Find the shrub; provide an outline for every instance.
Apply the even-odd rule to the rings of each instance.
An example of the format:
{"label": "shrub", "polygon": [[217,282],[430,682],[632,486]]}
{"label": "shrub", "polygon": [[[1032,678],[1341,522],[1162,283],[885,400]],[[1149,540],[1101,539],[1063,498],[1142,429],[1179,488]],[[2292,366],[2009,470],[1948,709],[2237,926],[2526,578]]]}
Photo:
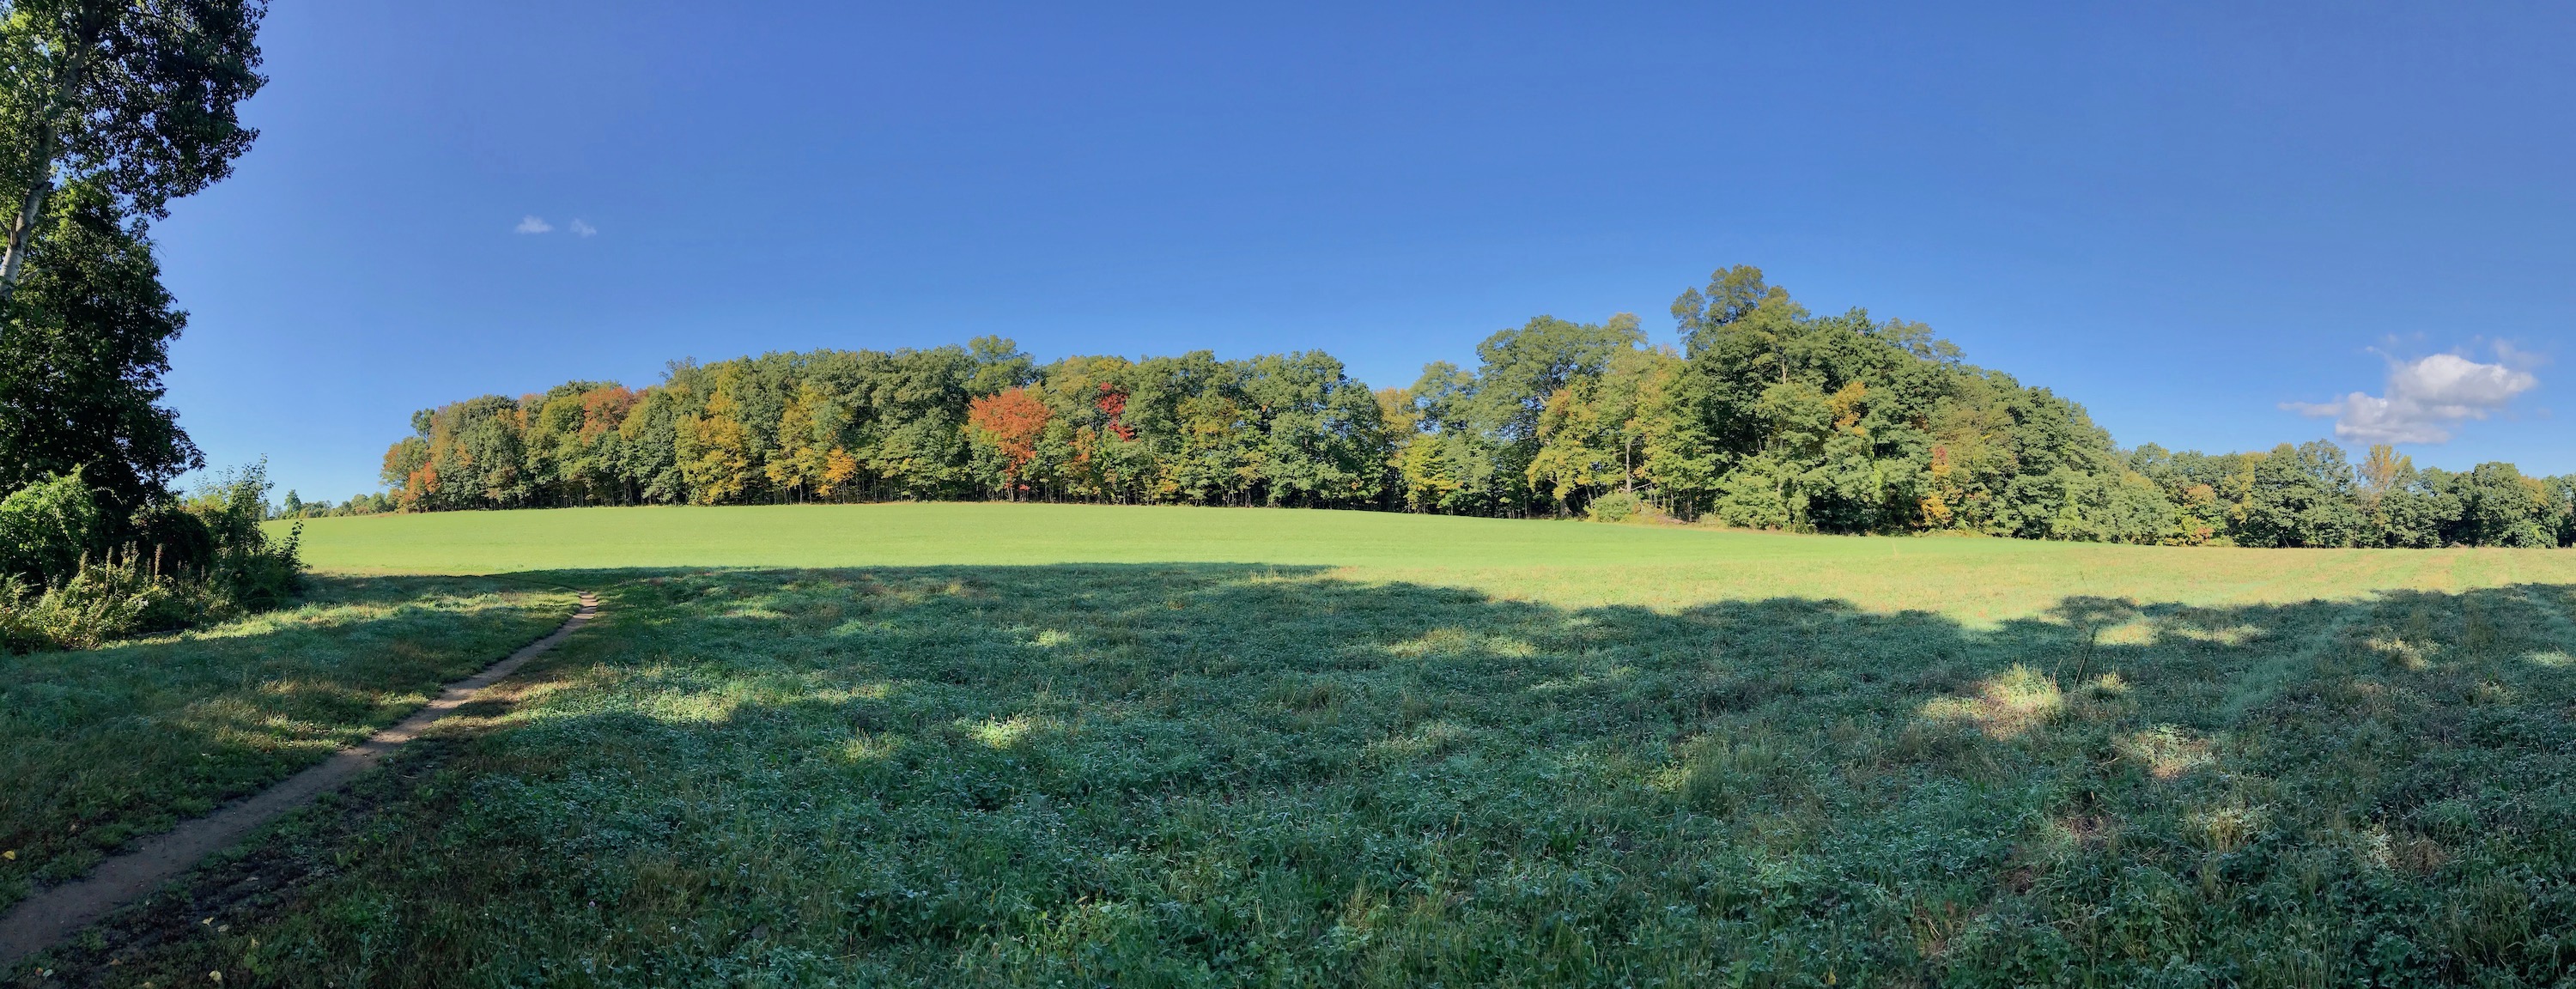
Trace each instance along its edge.
{"label": "shrub", "polygon": [[94,502],[74,477],[53,479],[10,496],[0,508],[0,549],[30,563],[0,575],[0,648],[15,653],[43,649],[86,649],[127,637],[175,630],[283,606],[301,589],[300,524],[281,542],[271,542],[260,524],[267,514],[264,464],[224,473],[180,504],[149,507],[130,522],[131,541],[106,552],[96,551],[100,523]]}
{"label": "shrub", "polygon": [[242,612],[266,610],[287,603],[301,588],[301,565],[298,553],[302,522],[298,521],[282,544],[271,544],[261,524],[270,515],[266,496],[271,487],[262,462],[218,473],[184,502],[185,511],[203,525],[214,549],[204,572],[205,579],[215,583],[230,608]]}
{"label": "shrub", "polygon": [[86,564],[69,580],[33,593],[23,581],[10,577],[0,588],[0,638],[11,651],[94,648],[113,640],[178,628],[202,619],[209,610],[204,584],[158,578],[130,559],[122,564]]}
{"label": "shrub", "polygon": [[136,559],[148,562],[153,573],[166,576],[205,572],[214,561],[217,546],[214,534],[199,517],[178,504],[165,500],[147,507],[133,517],[131,541]]}
{"label": "shrub", "polygon": [[1626,492],[1614,492],[1594,499],[1588,507],[1588,515],[1594,521],[1614,523],[1631,520],[1640,514],[1643,503],[1635,494]]}
{"label": "shrub", "polygon": [[100,508],[77,469],[69,474],[51,476],[0,499],[0,573],[39,583],[60,580],[78,572],[84,560],[100,549],[104,536]]}

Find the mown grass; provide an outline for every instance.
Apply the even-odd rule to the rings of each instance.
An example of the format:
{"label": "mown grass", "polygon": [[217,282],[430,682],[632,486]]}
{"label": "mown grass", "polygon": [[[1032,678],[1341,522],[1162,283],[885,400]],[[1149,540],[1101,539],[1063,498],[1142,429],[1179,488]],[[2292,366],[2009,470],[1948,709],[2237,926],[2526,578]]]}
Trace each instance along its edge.
{"label": "mown grass", "polygon": [[22,899],[34,884],[74,878],[135,837],[154,833],[298,772],[424,703],[442,683],[479,669],[561,621],[572,608],[572,592],[486,578],[321,578],[313,581],[305,604],[212,629],[82,651],[0,657],[0,865],[0,909]]}
{"label": "mown grass", "polygon": [[1711,599],[1682,607],[1574,606],[1314,567],[1070,566],[671,573],[611,582],[605,622],[520,682],[516,706],[466,723],[375,810],[305,834],[303,884],[199,934],[117,957],[116,980],[233,978],[288,985],[2030,985],[2551,985],[2576,966],[2576,664],[2568,587],[2529,585],[2272,604],[2193,606],[2072,597],[2030,616],[1983,623],[1806,598]]}
{"label": "mown grass", "polygon": [[[1956,540],[1844,539],[1334,513],[942,505],[531,512],[351,520],[307,530],[315,559],[340,567],[562,568],[532,577],[601,587],[605,619],[504,685],[510,700],[453,720],[348,801],[287,823],[229,877],[165,899],[142,919],[42,960],[51,984],[280,985],[2548,985],[2576,973],[2576,621],[2576,554],[2541,551],[2358,552],[2165,550]],[[694,553],[704,567],[631,570]]]}
{"label": "mown grass", "polygon": [[1625,604],[1669,609],[1717,600],[1805,596],[1880,610],[1921,609],[1976,623],[2037,614],[2069,595],[2208,604],[2344,599],[2387,589],[2451,591],[2529,583],[2576,583],[2576,553],[2493,550],[2264,550],[2111,546],[1997,539],[1824,537],[1721,530],[1309,510],[946,503],[700,508],[615,508],[372,516],[307,520],[303,551],[318,569],[351,573],[489,573],[667,568],[810,568],[1097,563],[1239,563],[1333,567],[1344,578],[1474,587],[1491,595],[1568,607]]}

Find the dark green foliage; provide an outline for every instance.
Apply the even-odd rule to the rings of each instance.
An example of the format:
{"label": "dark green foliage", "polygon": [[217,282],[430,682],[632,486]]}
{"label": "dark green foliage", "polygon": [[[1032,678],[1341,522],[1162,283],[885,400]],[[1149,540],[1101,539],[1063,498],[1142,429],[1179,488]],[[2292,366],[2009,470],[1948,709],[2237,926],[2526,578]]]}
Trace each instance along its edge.
{"label": "dark green foliage", "polygon": [[2372,447],[2367,461],[2356,469],[2333,444],[2314,442],[2296,447],[2284,445],[2270,452],[2211,456],[2195,453],[2170,454],[2150,444],[2130,456],[2131,467],[2161,486],[2185,517],[2185,525],[2208,530],[2200,540],[2258,546],[2429,548],[2447,546],[2553,547],[2576,543],[2576,477],[2529,478],[2507,463],[2487,463],[2463,473],[2418,468],[2386,446]]}
{"label": "dark green foliage", "polygon": [[12,0],[2,53],[8,59],[7,85],[0,88],[0,128],[5,128],[9,153],[0,163],[14,209],[19,193],[63,172],[112,196],[120,210],[141,217],[160,217],[168,200],[192,194],[228,175],[232,161],[248,150],[258,131],[240,125],[236,107],[263,86],[256,35],[266,7],[256,0]]}
{"label": "dark green foliage", "polygon": [[28,273],[17,294],[0,309],[0,492],[13,490],[47,476],[80,472],[119,520],[160,497],[170,479],[203,463],[199,453],[178,426],[175,413],[160,405],[168,346],[186,324],[161,285],[149,242],[121,227],[105,192],[78,184],[52,197],[50,219],[39,235]]}
{"label": "dark green foliage", "polygon": [[203,520],[173,500],[163,500],[148,507],[133,518],[130,546],[135,559],[148,563],[156,573],[166,576],[177,576],[204,570],[213,561],[217,548],[214,535]]}
{"label": "dark green foliage", "polygon": [[76,572],[84,560],[106,550],[104,519],[92,491],[77,471],[20,488],[0,501],[0,575],[39,583]]}
{"label": "dark green foliage", "polygon": [[282,541],[272,540],[260,524],[268,517],[266,469],[262,464],[218,474],[202,491],[179,504],[158,503],[124,523],[105,513],[77,473],[19,490],[0,503],[0,594],[0,651],[92,648],[117,639],[184,628],[277,608],[290,602],[301,588],[300,526]]}
{"label": "dark green foliage", "polygon": [[160,282],[146,227],[171,201],[222,179],[257,134],[239,123],[235,107],[261,86],[256,32],[266,7],[255,0],[17,0],[0,12],[0,201],[6,247],[0,250],[0,490],[15,507],[0,530],[0,634],[9,649],[89,646],[110,638],[273,606],[293,592],[298,568],[293,545],[267,547],[253,519],[245,532],[230,509],[188,516],[170,505],[169,481],[204,462],[161,399],[169,345],[187,321]]}
{"label": "dark green foliage", "polygon": [[234,108],[258,89],[256,31],[265,8],[254,0],[177,0],[125,3],[96,0],[17,0],[0,13],[0,189],[0,225],[7,233],[0,268],[0,493],[77,469],[98,492],[112,527],[162,496],[171,477],[203,463],[169,410],[158,406],[169,344],[186,322],[161,284],[144,228],[174,199],[223,178],[257,133],[240,125]]}
{"label": "dark green foliage", "polygon": [[302,526],[294,526],[283,541],[272,539],[261,524],[270,516],[266,496],[271,489],[264,462],[216,473],[183,507],[204,526],[214,548],[199,578],[216,585],[219,595],[235,613],[260,612],[287,604],[302,587],[302,564],[297,553]]}
{"label": "dark green foliage", "polygon": [[390,496],[379,493],[368,493],[355,496],[344,502],[335,504],[328,501],[308,502],[301,499],[297,492],[290,490],[279,506],[273,518],[315,518],[378,514],[395,511],[399,506]]}
{"label": "dark green foliage", "polygon": [[2563,510],[2546,486],[2526,478],[2511,464],[2487,463],[2457,477],[2454,489],[2461,505],[2455,540],[2470,545],[2524,547],[2558,546],[2558,531],[2563,525],[2554,515]]}
{"label": "dark green foliage", "polygon": [[2238,510],[2241,516],[2235,528],[2236,540],[2243,545],[2263,547],[2340,547],[2354,545],[2362,535],[2364,521],[2356,507],[2353,472],[2340,448],[2319,440],[2295,447],[2284,443],[2254,465]]}

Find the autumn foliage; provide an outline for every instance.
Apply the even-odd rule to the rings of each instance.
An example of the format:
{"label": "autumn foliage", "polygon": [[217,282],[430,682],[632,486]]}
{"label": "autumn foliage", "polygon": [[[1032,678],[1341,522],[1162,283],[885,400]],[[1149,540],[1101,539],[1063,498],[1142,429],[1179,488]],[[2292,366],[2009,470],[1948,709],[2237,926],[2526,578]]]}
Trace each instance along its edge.
{"label": "autumn foliage", "polygon": [[1106,419],[1104,428],[1116,434],[1122,441],[1133,441],[1136,435],[1136,431],[1122,420],[1128,398],[1124,392],[1119,391],[1113,383],[1101,382],[1097,386],[1101,394],[1095,401],[1095,406]]}
{"label": "autumn foliage", "polygon": [[1436,361],[1409,387],[1374,393],[1320,350],[1223,360],[1206,350],[1163,356],[1070,355],[1043,364],[999,337],[922,350],[776,353],[703,365],[677,361],[660,384],[631,390],[606,382],[569,382],[538,396],[487,396],[420,412],[382,464],[394,504],[408,511],[581,505],[976,499],[1371,509],[1511,517],[1660,515],[1745,528],[1854,533],[1948,532],[2109,542],[2280,546],[2576,545],[2576,475],[2534,478],[2500,462],[2458,472],[2416,468],[2391,448],[2356,466],[2331,443],[2225,455],[2120,447],[2069,399],[1972,364],[1921,324],[1809,312],[1751,268],[1729,268],[1675,301],[1675,343],[1655,344],[1633,315],[1587,324],[1543,316],[1478,344],[1474,367]]}
{"label": "autumn foliage", "polygon": [[997,450],[1003,458],[1005,478],[1010,485],[1018,488],[1024,470],[1036,453],[1038,441],[1052,417],[1052,412],[1028,387],[1008,389],[990,396],[974,399],[969,405],[968,422],[980,441]]}

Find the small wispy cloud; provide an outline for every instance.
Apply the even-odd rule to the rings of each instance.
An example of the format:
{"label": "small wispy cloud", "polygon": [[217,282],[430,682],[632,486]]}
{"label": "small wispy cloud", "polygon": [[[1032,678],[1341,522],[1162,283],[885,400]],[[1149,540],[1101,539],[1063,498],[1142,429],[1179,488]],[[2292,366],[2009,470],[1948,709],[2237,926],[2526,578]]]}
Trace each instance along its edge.
{"label": "small wispy cloud", "polygon": [[543,219],[533,215],[527,215],[514,227],[514,232],[521,234],[543,234],[551,231],[555,228]]}
{"label": "small wispy cloud", "polygon": [[2504,408],[2514,397],[2537,386],[2536,375],[2512,366],[2526,356],[2499,344],[2497,363],[2481,363],[2456,354],[2436,354],[2410,361],[2391,361],[2383,396],[2354,392],[2327,403],[2284,402],[2283,408],[2313,417],[2335,417],[2335,438],[2349,442],[2435,444],[2450,440],[2454,429],[2466,421],[2483,420]]}
{"label": "small wispy cloud", "polygon": [[591,237],[598,233],[597,229],[583,220],[577,218],[569,221],[568,228],[571,233],[580,237]]}

